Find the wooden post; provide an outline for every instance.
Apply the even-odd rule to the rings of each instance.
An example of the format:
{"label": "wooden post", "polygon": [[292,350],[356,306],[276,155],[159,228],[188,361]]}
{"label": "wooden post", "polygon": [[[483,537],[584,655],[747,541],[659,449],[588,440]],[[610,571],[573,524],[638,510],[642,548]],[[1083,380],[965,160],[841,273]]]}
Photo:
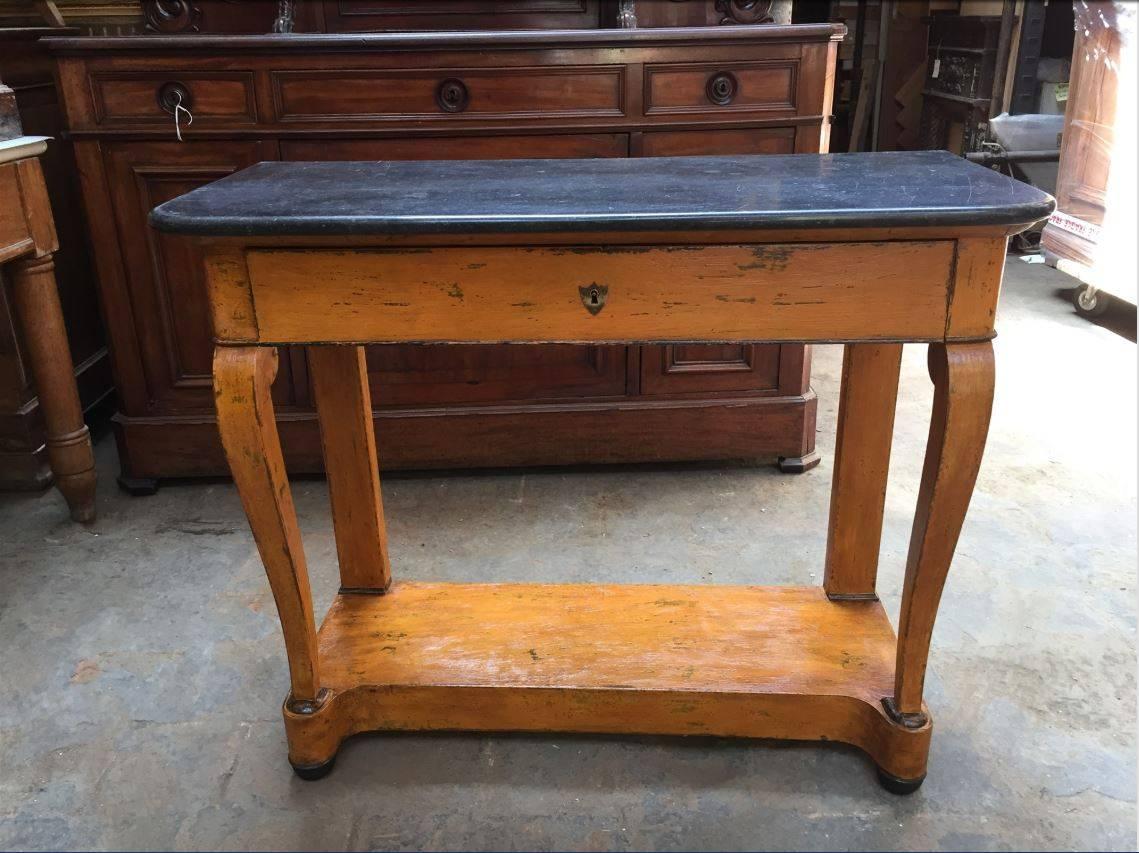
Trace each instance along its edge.
{"label": "wooden post", "polygon": [[22,328],[28,361],[46,428],[46,442],[52,473],[75,521],[89,524],[95,520],[96,471],[89,431],[84,422],[56,283],[52,256],[48,254],[38,257],[28,256],[11,263],[15,313]]}
{"label": "wooden post", "polygon": [[907,727],[923,726],[927,719],[921,704],[930,642],[939,602],[979,469],[989,425],[995,380],[992,344],[987,342],[959,344],[931,344],[929,348],[929,371],[936,386],[930,430],[907,563],[899,623],[894,696],[886,701],[888,713]]}
{"label": "wooden post", "polygon": [[828,597],[835,599],[876,599],[875,587],[902,351],[902,344],[848,344],[845,348],[840,394],[824,584]]}
{"label": "wooden post", "polygon": [[390,584],[391,578],[367,372],[363,348],[357,345],[308,347],[308,354],[322,441],[325,465],[331,501],[341,580],[341,593],[384,593]]}

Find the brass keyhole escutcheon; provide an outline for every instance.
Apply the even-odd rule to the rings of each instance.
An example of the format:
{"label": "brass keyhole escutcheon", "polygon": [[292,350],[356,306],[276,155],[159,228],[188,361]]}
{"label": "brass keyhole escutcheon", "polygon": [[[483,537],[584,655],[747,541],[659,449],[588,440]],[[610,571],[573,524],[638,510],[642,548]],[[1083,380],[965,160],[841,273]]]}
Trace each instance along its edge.
{"label": "brass keyhole escutcheon", "polygon": [[608,292],[608,286],[592,283],[591,285],[579,286],[579,293],[583,304],[587,311],[592,315],[596,315],[604,308]]}

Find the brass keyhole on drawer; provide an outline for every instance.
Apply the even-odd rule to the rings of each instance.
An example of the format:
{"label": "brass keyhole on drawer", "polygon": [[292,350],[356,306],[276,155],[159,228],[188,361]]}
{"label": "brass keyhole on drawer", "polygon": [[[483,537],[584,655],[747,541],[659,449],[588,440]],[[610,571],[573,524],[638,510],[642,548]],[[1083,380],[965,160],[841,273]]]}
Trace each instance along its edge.
{"label": "brass keyhole on drawer", "polygon": [[718,105],[727,105],[733,101],[738,91],[738,82],[736,77],[729,72],[719,72],[709,78],[706,89],[706,95],[711,102]]}
{"label": "brass keyhole on drawer", "polygon": [[469,92],[464,82],[456,78],[447,78],[440,83],[436,92],[436,102],[440,109],[446,112],[455,113],[462,112],[467,108],[469,101]]}
{"label": "brass keyhole on drawer", "polygon": [[592,315],[596,315],[604,308],[608,292],[608,286],[594,283],[586,286],[579,286],[579,293],[583,304],[587,311]]}

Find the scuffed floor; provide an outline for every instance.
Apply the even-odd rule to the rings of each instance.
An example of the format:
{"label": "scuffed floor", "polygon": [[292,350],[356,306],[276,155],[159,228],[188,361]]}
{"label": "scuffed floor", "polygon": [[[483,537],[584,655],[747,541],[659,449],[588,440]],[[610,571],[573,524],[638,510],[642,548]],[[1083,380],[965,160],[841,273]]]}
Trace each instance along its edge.
{"label": "scuffed floor", "polygon": [[[997,398],[988,452],[937,623],[926,696],[936,721],[928,781],[915,796],[897,799],[878,788],[870,760],[850,748],[728,741],[550,736],[371,736],[346,743],[333,774],[318,784],[300,782],[288,768],[279,709],[288,677],[273,603],[236,495],[228,483],[167,483],[154,498],[132,499],[116,491],[114,443],[100,442],[100,520],[90,529],[72,526],[57,495],[0,495],[0,848],[456,849],[1134,849],[1136,824],[1136,350],[1132,341],[1077,317],[1056,292],[1072,281],[1047,268],[1011,261],[1002,305]],[[808,583],[821,581],[841,348],[818,347],[815,360],[822,465],[803,477],[780,475],[771,466],[477,473],[384,480],[395,573],[403,578],[698,583]],[[904,360],[879,586],[888,611],[895,617],[931,399],[923,346],[912,346]],[[293,483],[321,614],[335,589],[334,551],[323,481]],[[1113,320],[1134,330],[1134,310]]]}

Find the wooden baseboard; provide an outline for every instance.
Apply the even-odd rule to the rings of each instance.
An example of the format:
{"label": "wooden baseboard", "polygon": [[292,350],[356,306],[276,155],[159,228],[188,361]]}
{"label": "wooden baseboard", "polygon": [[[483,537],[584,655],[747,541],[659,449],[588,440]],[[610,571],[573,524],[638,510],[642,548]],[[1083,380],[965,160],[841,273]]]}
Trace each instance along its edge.
{"label": "wooden baseboard", "polygon": [[[812,390],[803,396],[704,400],[631,401],[549,405],[460,407],[379,412],[374,419],[381,468],[389,470],[467,468],[729,460],[806,456],[814,450],[816,398]],[[119,414],[113,419],[124,476],[134,479],[229,475],[215,421],[212,417],[135,418]],[[320,437],[315,413],[284,413],[277,419],[287,467],[292,474],[320,473],[323,469]]]}

